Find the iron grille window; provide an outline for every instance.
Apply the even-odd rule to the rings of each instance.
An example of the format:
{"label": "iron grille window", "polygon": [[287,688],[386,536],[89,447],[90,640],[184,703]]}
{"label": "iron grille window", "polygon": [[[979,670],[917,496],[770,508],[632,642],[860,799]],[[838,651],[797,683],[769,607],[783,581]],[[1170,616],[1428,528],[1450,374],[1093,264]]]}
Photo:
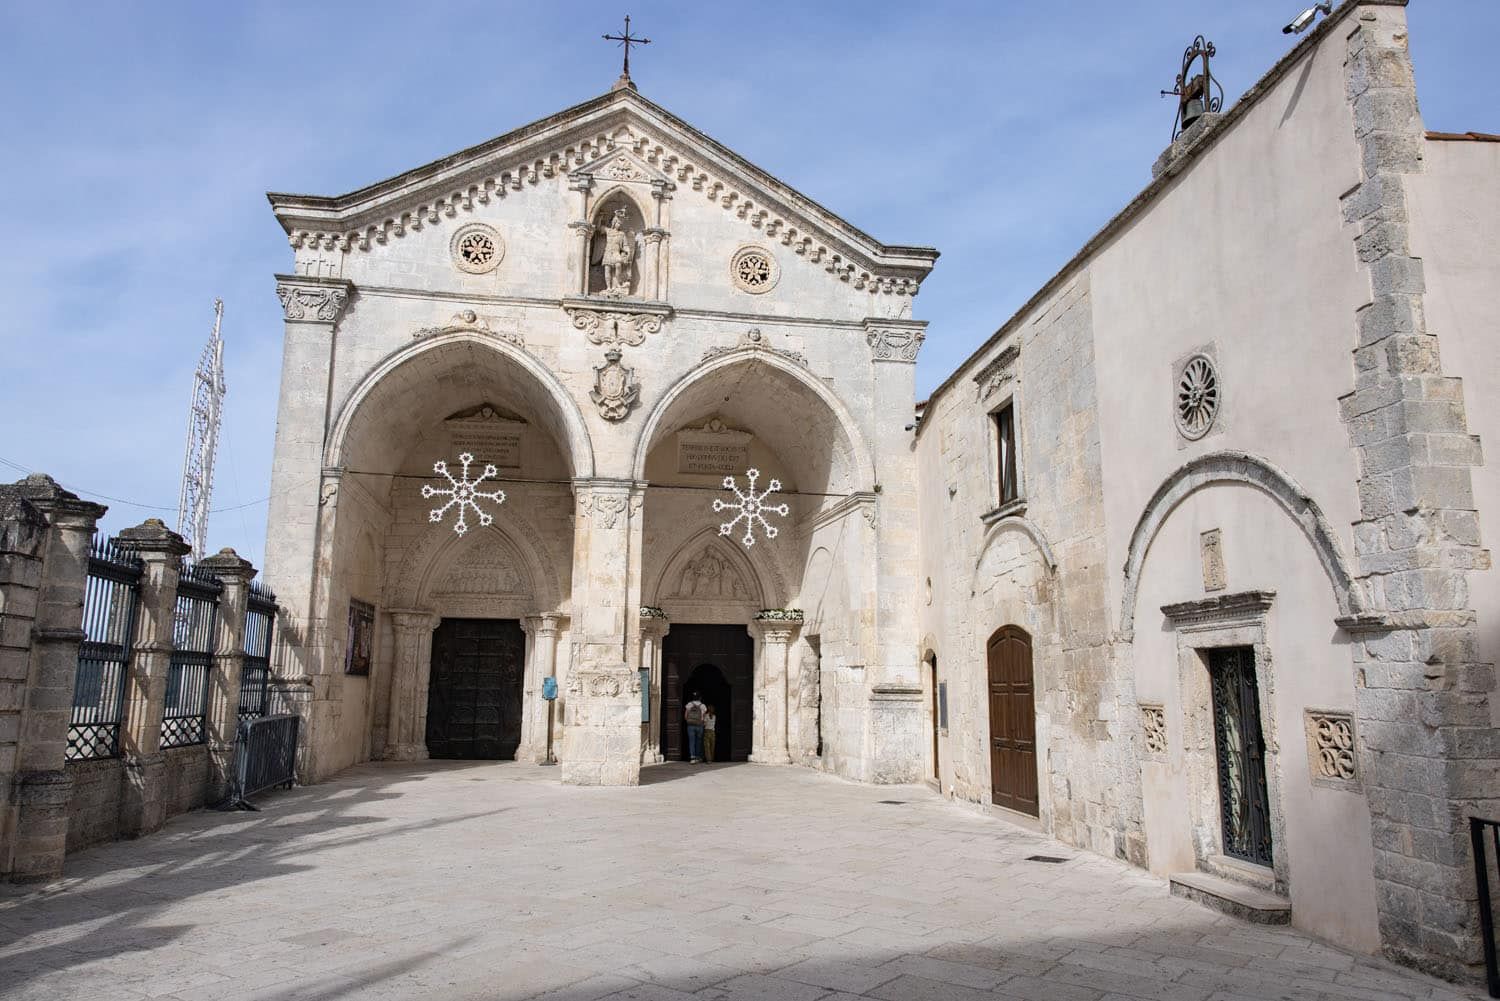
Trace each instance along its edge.
{"label": "iron grille window", "polygon": [[89,760],[118,756],[126,672],[133,638],[138,591],[143,565],[140,558],[119,549],[114,539],[100,540],[96,535],[90,545],[83,620],[85,638],[80,647],[66,749],[66,760]]}
{"label": "iron grille window", "polygon": [[206,741],[206,719],[217,607],[222,585],[215,577],[195,566],[185,566],[181,572],[174,611],[174,649],[168,676],[160,745],[169,748],[200,744]]}
{"label": "iron grille window", "polygon": [[256,719],[268,715],[270,696],[270,653],[277,605],[274,593],[253,581],[249,588],[248,605],[243,649],[245,656],[242,670],[238,714],[240,720]]}
{"label": "iron grille window", "polygon": [[1008,404],[994,414],[997,436],[999,483],[999,502],[1002,506],[1019,498],[1018,465],[1013,404]]}

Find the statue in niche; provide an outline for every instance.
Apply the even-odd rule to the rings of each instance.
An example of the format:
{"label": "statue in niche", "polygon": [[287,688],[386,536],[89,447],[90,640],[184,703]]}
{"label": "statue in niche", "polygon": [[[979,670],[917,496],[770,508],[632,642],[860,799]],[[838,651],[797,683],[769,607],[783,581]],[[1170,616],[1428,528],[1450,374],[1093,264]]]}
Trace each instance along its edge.
{"label": "statue in niche", "polygon": [[640,222],[639,212],[633,210],[633,206],[617,203],[611,212],[607,207],[609,222],[595,235],[591,257],[591,278],[589,287],[592,293],[613,297],[626,297],[634,294],[636,282],[636,264],[639,254],[638,246]]}

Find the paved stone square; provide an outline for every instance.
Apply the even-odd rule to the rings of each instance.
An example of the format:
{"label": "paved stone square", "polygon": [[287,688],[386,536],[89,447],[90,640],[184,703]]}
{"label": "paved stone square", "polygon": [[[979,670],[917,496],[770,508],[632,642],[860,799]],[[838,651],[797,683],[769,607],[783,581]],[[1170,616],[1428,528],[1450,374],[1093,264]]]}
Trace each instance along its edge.
{"label": "paved stone square", "polygon": [[[260,813],[193,812],[151,838],[105,845],[69,859],[67,880],[44,890],[8,886],[0,897],[0,997],[7,999],[398,999],[775,999],[779,1001],[1034,999],[1041,1001],[1477,998],[1370,958],[1352,956],[1294,931],[1249,926],[1170,895],[1162,881],[944,801],[925,787],[864,787],[801,769],[735,765],[647,768],[641,788],[575,788],[556,785],[556,770],[518,763],[435,763],[360,766],[325,784],[264,797]],[[1064,856],[1062,865],[1026,861],[1033,853]]]}

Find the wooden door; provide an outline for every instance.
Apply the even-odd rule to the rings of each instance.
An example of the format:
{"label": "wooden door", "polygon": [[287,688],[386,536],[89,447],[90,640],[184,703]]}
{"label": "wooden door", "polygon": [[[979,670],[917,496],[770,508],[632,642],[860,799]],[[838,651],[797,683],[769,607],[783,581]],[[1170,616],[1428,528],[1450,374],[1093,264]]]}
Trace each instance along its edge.
{"label": "wooden door", "polygon": [[520,740],[525,639],[518,620],[443,619],[433,637],[426,738],[429,754],[434,758],[489,759],[514,758]]}
{"label": "wooden door", "polygon": [[753,642],[743,625],[674,624],[663,642],[663,688],[660,745],[666,760],[687,760],[687,746],[683,715],[689,680],[698,668],[708,664],[716,669],[728,686],[728,712],[719,711],[718,760],[747,761],[751,750],[753,714]]}
{"label": "wooden door", "polygon": [[1005,626],[992,636],[987,646],[991,743],[992,800],[994,804],[1037,817],[1039,810],[1035,731],[1034,688],[1031,639],[1025,631],[1015,626]]}

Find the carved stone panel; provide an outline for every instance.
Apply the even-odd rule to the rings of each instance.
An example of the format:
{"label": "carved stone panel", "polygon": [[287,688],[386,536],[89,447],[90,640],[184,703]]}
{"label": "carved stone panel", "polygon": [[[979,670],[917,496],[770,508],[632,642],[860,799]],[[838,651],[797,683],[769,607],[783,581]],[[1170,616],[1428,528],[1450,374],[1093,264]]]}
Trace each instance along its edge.
{"label": "carved stone panel", "polygon": [[444,422],[445,429],[449,432],[454,453],[470,452],[480,464],[491,463],[501,468],[517,469],[521,467],[521,439],[527,425],[526,421],[491,404],[486,403],[451,414]]}
{"label": "carved stone panel", "polygon": [[1305,719],[1309,761],[1313,780],[1317,784],[1341,788],[1357,788],[1359,783],[1355,745],[1354,721],[1351,713],[1316,710],[1305,710]]}
{"label": "carved stone panel", "polygon": [[613,421],[624,420],[639,400],[640,385],[634,378],[634,369],[623,365],[621,361],[622,356],[619,350],[612,348],[605,353],[605,365],[593,367],[596,374],[595,386],[590,395],[604,420]]}
{"label": "carved stone panel", "polygon": [[1141,704],[1142,746],[1145,756],[1152,758],[1163,758],[1167,750],[1167,737],[1164,706],[1157,704]]}
{"label": "carved stone panel", "polygon": [[1227,574],[1223,556],[1221,530],[1217,528],[1201,533],[1200,542],[1201,567],[1204,588],[1206,592],[1222,591],[1227,587]]}
{"label": "carved stone panel", "polygon": [[741,475],[749,464],[749,448],[753,435],[747,432],[727,427],[719,417],[712,417],[702,427],[684,429],[677,434],[678,456],[678,472],[686,474],[729,475]]}

